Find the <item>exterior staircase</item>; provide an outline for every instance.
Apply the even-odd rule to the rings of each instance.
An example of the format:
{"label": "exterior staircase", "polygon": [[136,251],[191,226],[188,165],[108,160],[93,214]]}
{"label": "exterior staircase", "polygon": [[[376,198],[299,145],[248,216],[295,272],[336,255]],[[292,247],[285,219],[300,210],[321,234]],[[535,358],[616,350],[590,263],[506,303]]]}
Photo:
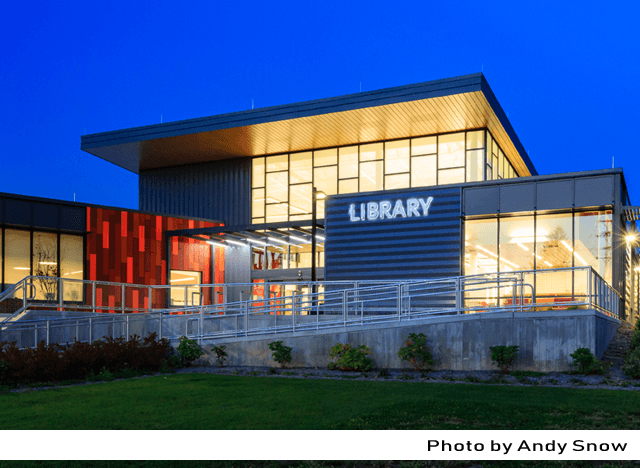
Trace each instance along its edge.
{"label": "exterior staircase", "polygon": [[629,349],[634,330],[629,323],[623,321],[609,344],[600,361],[607,362],[611,362],[614,366],[619,367],[623,364],[625,356]]}

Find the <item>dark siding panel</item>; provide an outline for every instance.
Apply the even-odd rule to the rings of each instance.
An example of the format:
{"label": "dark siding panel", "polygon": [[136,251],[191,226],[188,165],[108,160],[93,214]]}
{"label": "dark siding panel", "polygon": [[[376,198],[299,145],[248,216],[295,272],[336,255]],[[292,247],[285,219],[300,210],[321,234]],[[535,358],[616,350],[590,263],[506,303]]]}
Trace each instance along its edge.
{"label": "dark siding panel", "polygon": [[7,224],[27,226],[31,226],[32,218],[32,203],[26,201],[6,199],[4,204],[5,210],[5,221]]}
{"label": "dark siding panel", "polygon": [[75,207],[61,206],[61,218],[60,229],[64,230],[84,232],[85,231],[86,225],[86,208]]}
{"label": "dark siding panel", "polygon": [[181,216],[186,216],[223,221],[226,225],[241,225],[250,223],[251,190],[251,158],[242,158],[219,161],[208,163],[145,171],[140,173],[139,182],[139,202],[141,210]]}
{"label": "dark siding panel", "polygon": [[[326,264],[325,275],[327,280],[390,279],[440,278],[460,275],[461,246],[460,189],[451,189],[406,191],[332,198],[327,201],[326,230]],[[388,200],[393,203],[398,199],[405,200],[410,197],[425,198],[430,196],[434,198],[427,217],[413,218],[398,218],[394,220],[350,222],[348,211],[349,205],[377,201]]]}
{"label": "dark siding panel", "polygon": [[40,203],[33,203],[33,223],[34,227],[47,228],[54,229],[58,228],[59,222],[59,208],[57,205]]}

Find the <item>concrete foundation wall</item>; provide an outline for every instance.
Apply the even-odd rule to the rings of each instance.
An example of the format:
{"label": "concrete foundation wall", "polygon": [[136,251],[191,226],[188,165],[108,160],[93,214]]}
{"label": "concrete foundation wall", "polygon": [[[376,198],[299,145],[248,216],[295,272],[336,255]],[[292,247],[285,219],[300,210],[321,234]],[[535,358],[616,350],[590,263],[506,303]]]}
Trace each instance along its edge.
{"label": "concrete foundation wall", "polygon": [[579,348],[588,348],[597,355],[601,355],[619,325],[619,321],[594,310],[565,311],[510,313],[505,312],[475,314],[435,318],[426,320],[335,329],[303,334],[285,333],[265,336],[213,341],[205,344],[205,359],[215,365],[215,358],[211,352],[212,345],[226,345],[229,365],[262,366],[279,366],[272,359],[268,344],[273,341],[282,340],[284,345],[292,346],[293,367],[326,367],[330,360],[328,350],[337,343],[368,346],[372,351],[371,357],[378,368],[411,368],[397,357],[397,352],[403,345],[409,333],[424,333],[428,339],[428,344],[436,362],[435,369],[474,370],[486,370],[495,369],[490,358],[490,347],[500,345],[519,345],[520,351],[516,364],[517,370],[564,371],[570,369],[570,354]]}

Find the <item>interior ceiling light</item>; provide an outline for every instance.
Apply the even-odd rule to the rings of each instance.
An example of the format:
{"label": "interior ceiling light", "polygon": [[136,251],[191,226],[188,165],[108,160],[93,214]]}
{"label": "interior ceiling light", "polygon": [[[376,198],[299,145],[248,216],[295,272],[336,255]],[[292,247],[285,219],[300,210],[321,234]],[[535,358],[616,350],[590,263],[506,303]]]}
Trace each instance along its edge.
{"label": "interior ceiling light", "polygon": [[573,252],[573,248],[564,240],[561,240],[561,242],[565,247],[566,248],[571,252]]}
{"label": "interior ceiling light", "polygon": [[585,266],[587,266],[587,264],[581,256],[576,252],[574,252],[575,257],[579,259],[581,263]]}
{"label": "interior ceiling light", "polygon": [[291,239],[297,240],[297,241],[305,243],[307,243],[310,242],[305,239],[300,238],[292,235],[287,236]]}
{"label": "interior ceiling light", "polygon": [[518,242],[517,245],[521,248],[526,251],[529,251],[529,248],[528,248],[522,244]]}
{"label": "interior ceiling light", "polygon": [[547,261],[544,261],[544,262],[547,266],[552,267],[553,265]]}

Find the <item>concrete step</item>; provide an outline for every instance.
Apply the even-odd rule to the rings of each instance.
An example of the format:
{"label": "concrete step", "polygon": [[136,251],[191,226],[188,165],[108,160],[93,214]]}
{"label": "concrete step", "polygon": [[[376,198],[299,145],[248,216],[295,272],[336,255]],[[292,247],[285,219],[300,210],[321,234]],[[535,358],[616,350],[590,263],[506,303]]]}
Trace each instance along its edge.
{"label": "concrete step", "polygon": [[628,323],[623,322],[612,339],[604,353],[601,360],[604,362],[611,362],[617,365],[621,365],[629,349],[634,330]]}

